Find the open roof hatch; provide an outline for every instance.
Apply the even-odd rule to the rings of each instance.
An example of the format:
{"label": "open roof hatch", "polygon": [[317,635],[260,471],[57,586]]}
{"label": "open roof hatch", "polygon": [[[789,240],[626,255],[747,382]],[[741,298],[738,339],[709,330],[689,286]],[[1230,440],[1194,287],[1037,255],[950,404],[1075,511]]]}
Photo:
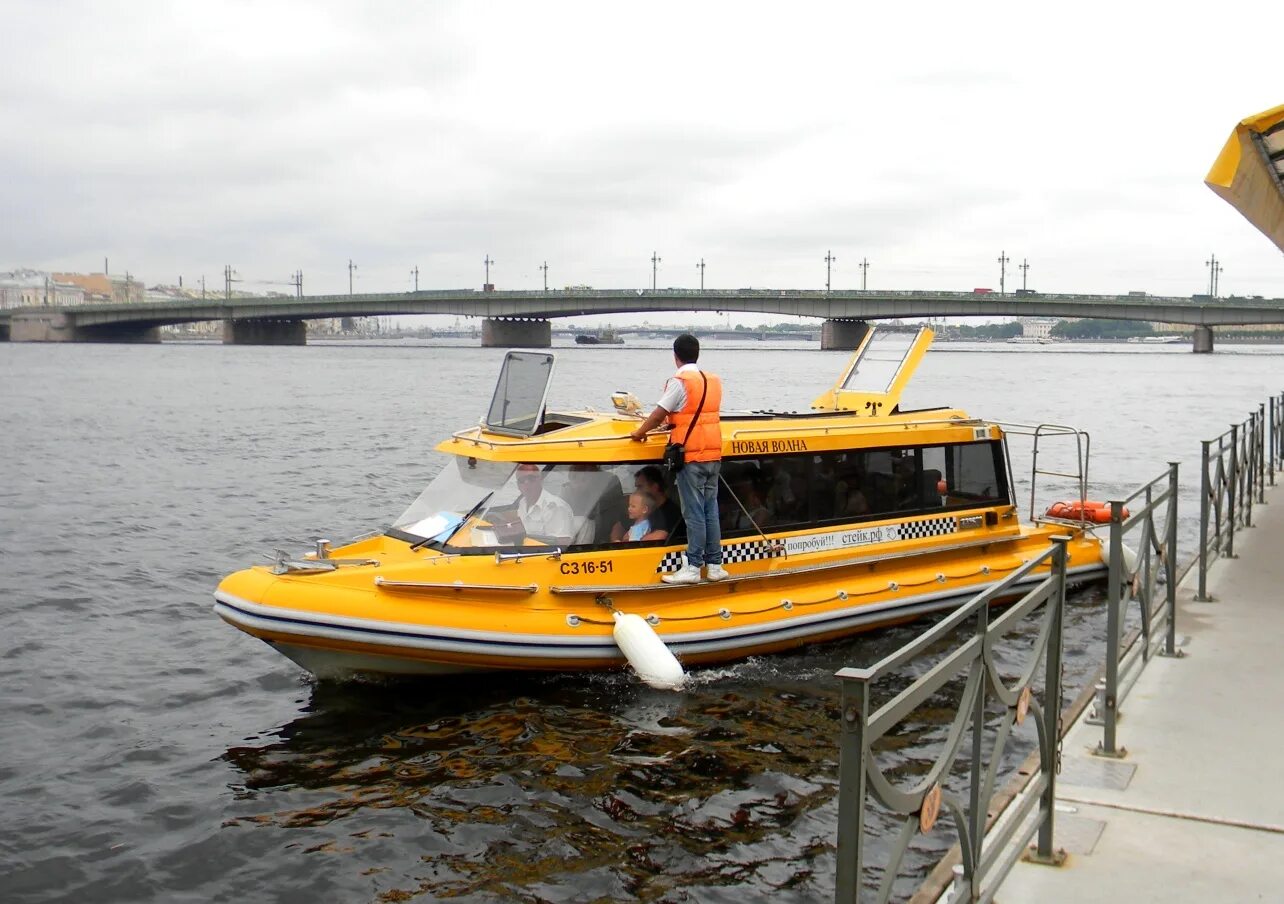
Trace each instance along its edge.
{"label": "open roof hatch", "polygon": [[870,325],[834,386],[811,403],[813,410],[862,412],[872,416],[886,415],[896,409],[905,388],[931,343],[934,333],[925,326],[913,334],[885,332],[880,334]]}
{"label": "open roof hatch", "polygon": [[492,432],[517,437],[530,437],[538,432],[543,423],[548,390],[554,370],[555,357],[552,353],[525,351],[509,351],[505,355],[489,410],[484,421],[486,429]]}

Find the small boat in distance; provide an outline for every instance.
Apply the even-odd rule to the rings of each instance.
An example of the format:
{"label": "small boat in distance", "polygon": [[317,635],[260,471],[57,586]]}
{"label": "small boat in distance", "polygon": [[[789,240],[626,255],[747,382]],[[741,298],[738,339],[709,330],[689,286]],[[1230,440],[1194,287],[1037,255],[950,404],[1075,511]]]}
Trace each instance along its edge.
{"label": "small boat in distance", "polygon": [[[999,582],[1066,534],[1071,582],[1104,578],[1101,543],[1082,514],[1087,472],[1087,436],[1070,428],[1054,428],[1078,447],[1079,519],[1036,515],[1034,482],[1046,469],[1031,471],[1029,521],[1020,520],[1006,437],[1009,432],[1029,432],[1036,463],[1052,425],[1020,429],[946,407],[900,409],[902,395],[931,342],[932,332],[878,334],[870,327],[834,385],[801,411],[722,411],[721,517],[724,578],[674,585],[660,579],[685,565],[683,518],[662,513],[651,538],[627,543],[635,476],[657,477],[671,500],[678,494],[659,470],[668,435],[660,429],[638,443],[629,436],[646,414],[633,393],[616,391],[606,409],[570,409],[548,402],[556,356],[546,351],[508,351],[485,417],[439,442],[441,469],[406,511],[381,530],[340,544],[321,540],[304,556],[277,551],[271,562],[226,576],[215,592],[217,615],[322,678],[505,671],[588,671],[632,666],[649,685],[680,687],[683,667],[727,662],[838,638],[952,607]],[[1047,569],[1023,577],[1016,594],[1045,579]],[[662,678],[647,678],[649,667],[667,656]]]}
{"label": "small boat in distance", "polygon": [[624,344],[624,339],[614,329],[604,329],[590,334],[580,334],[575,337],[575,343],[585,345],[610,344]]}
{"label": "small boat in distance", "polygon": [[1188,338],[1178,334],[1168,334],[1166,335],[1136,336],[1128,338],[1128,343],[1151,344],[1174,344],[1184,342]]}

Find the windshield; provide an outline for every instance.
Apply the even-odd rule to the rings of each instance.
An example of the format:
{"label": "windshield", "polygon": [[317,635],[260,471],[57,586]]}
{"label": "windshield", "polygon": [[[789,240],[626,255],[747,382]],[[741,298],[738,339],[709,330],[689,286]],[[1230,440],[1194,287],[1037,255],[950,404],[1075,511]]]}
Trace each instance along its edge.
{"label": "windshield", "polygon": [[644,465],[522,464],[486,461],[468,457],[454,457],[393,525],[393,530],[435,547],[458,550],[545,546],[550,547],[589,546],[617,542],[626,539],[630,525],[627,493],[634,490],[636,473]]}

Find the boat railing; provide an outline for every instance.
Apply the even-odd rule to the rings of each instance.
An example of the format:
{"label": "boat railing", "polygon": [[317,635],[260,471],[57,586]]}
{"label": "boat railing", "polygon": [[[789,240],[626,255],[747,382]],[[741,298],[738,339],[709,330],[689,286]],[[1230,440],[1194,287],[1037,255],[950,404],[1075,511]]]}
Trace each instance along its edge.
{"label": "boat railing", "polygon": [[[1051,859],[1062,691],[1062,648],[1068,536],[1058,536],[1047,550],[963,606],[909,644],[869,668],[845,668],[837,673],[842,684],[836,901],[888,900],[914,836],[932,831],[939,814],[952,821],[962,852],[962,879],[974,901],[981,888],[998,884],[1036,833],[1038,854]],[[932,764],[908,777],[894,738],[905,721],[918,707],[939,705],[937,695],[962,681],[961,698],[944,744]],[[1000,764],[1013,736],[1030,714],[1037,739],[1038,787],[1000,826],[988,816]],[[872,897],[863,884],[871,834],[892,839],[877,891]],[[936,663],[906,687],[876,703],[876,684],[894,681],[909,661],[936,655]],[[1047,574],[1035,587],[995,618],[990,603],[1018,592],[1017,585],[1041,569]],[[873,828],[869,807],[873,801],[890,813],[891,830]],[[1026,618],[1038,615],[1038,638],[1008,637]],[[955,770],[956,758],[963,761],[962,776]],[[991,729],[994,735],[988,749],[983,743]]]}
{"label": "boat railing", "polygon": [[[1071,426],[1046,423],[1035,425],[999,422],[999,426],[1009,435],[1023,435],[1032,437],[1029,516],[1028,520],[1032,522],[1043,520],[1038,512],[1037,501],[1040,477],[1058,477],[1073,480],[1077,488],[1081,526],[1088,524],[1084,503],[1087,495],[1088,468],[1090,457],[1090,437],[1087,432]],[[1051,438],[1072,438],[1075,443],[1075,471],[1066,471],[1040,466],[1041,442]],[[1010,474],[1012,470],[1010,460],[1008,466]]]}
{"label": "boat railing", "polygon": [[[1176,647],[1176,588],[1180,578],[1177,559],[1178,487],[1178,463],[1170,462],[1166,471],[1121,500],[1111,500],[1107,551],[1108,563],[1106,644],[1103,675],[1095,686],[1094,706],[1086,721],[1103,726],[1103,736],[1095,753],[1107,757],[1121,757],[1126,752],[1117,745],[1117,730],[1121,707],[1144,668],[1155,655],[1181,656]],[[1136,622],[1129,625],[1135,604]]]}

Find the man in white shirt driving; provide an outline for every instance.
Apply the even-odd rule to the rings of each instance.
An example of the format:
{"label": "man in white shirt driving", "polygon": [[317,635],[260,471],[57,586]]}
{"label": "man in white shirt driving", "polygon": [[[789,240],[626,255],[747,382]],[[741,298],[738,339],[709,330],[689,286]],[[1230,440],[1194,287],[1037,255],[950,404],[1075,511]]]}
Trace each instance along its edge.
{"label": "man in white shirt driving", "polygon": [[527,534],[535,538],[555,543],[569,543],[574,531],[574,516],[570,505],[564,500],[552,493],[543,491],[543,474],[536,464],[519,464],[516,473],[516,480],[520,494],[517,511]]}

